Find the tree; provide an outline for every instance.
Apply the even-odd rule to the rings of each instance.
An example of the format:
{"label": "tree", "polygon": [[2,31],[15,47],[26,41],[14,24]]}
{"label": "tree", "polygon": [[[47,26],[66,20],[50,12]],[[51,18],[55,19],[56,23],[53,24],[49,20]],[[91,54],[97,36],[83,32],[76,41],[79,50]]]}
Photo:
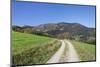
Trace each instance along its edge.
{"label": "tree", "polygon": [[68,32],[63,32],[65,33],[58,34],[57,38],[58,37],[60,39],[72,39],[72,35]]}

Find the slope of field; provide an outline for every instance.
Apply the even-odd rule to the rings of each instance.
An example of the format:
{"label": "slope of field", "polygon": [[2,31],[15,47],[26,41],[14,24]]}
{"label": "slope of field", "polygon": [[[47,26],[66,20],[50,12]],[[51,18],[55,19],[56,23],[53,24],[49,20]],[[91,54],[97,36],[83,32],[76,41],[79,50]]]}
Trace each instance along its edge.
{"label": "slope of field", "polygon": [[78,53],[79,57],[80,57],[81,61],[91,61],[96,60],[95,52],[97,51],[95,51],[96,47],[95,49],[96,46],[92,44],[89,44],[75,41],[71,41],[73,44],[75,48]]}
{"label": "slope of field", "polygon": [[61,45],[59,41],[55,39],[47,37],[34,35],[30,34],[16,32],[12,32],[12,57],[13,55],[12,60],[13,64],[17,65],[30,64],[42,64],[46,62],[57,50],[60,46]]}

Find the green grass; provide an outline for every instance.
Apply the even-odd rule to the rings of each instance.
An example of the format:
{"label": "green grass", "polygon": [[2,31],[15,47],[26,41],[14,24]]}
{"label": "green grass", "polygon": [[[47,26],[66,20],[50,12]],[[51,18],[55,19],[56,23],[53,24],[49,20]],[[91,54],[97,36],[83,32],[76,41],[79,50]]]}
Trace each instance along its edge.
{"label": "green grass", "polygon": [[91,61],[96,60],[95,51],[96,53],[95,48],[96,50],[96,45],[84,43],[76,41],[71,41],[73,44],[78,54],[80,59],[82,60],[80,61]]}
{"label": "green grass", "polygon": [[54,39],[47,37],[40,36],[29,34],[16,32],[12,32],[12,45],[13,43],[12,47],[14,47],[12,49],[14,53],[14,54],[19,53],[30,48],[30,47],[41,46],[47,44],[49,42],[55,41],[54,40]]}
{"label": "green grass", "polygon": [[57,50],[60,46],[61,45],[59,41],[58,43],[58,40],[52,38],[41,36],[29,34],[16,32],[12,32],[12,56],[13,54],[12,60],[13,64],[17,65],[30,64],[42,64],[46,63],[46,62]]}

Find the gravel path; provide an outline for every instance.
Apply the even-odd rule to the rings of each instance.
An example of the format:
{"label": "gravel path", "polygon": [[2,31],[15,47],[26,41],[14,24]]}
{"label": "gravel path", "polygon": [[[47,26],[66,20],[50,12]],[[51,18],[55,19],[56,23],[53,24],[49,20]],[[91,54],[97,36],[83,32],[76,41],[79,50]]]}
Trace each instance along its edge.
{"label": "gravel path", "polygon": [[[67,62],[75,62],[80,61],[78,57],[78,55],[74,47],[73,46],[73,45],[70,41],[66,40],[60,40],[62,43],[61,47],[60,47],[56,53],[46,62],[49,63],[54,63]],[[64,52],[65,50],[66,49],[66,53]],[[65,48],[65,47],[66,47],[67,48]],[[65,54],[64,55],[64,53],[65,53]],[[65,57],[62,57],[63,56]]]}

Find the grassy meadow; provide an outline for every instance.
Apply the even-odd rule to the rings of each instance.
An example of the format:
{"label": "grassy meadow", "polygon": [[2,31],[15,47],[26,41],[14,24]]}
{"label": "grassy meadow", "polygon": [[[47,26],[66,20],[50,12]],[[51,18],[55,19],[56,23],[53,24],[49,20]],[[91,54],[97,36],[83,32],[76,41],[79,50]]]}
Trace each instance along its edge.
{"label": "grassy meadow", "polygon": [[78,54],[80,59],[82,60],[80,61],[91,61],[96,60],[95,51],[96,53],[95,49],[96,51],[96,45],[92,44],[89,44],[81,42],[75,41],[71,41],[75,48]]}
{"label": "grassy meadow", "polygon": [[[16,32],[12,31],[12,63],[15,65],[23,65],[38,64],[46,64],[46,63],[56,51],[60,48],[61,44],[61,42],[54,38],[53,38],[42,36],[37,35],[33,34],[24,33]],[[90,44],[85,43],[73,40],[71,40],[71,42],[75,48],[78,54],[81,61],[89,61],[96,60],[95,53],[96,52],[95,49],[96,45]],[[68,49],[67,47],[65,51]]]}
{"label": "grassy meadow", "polygon": [[49,58],[55,53],[60,46],[61,45],[59,41],[53,38],[52,38],[41,36],[30,34],[24,33],[14,32],[13,30],[12,35],[12,57],[13,55],[12,60],[13,58],[12,63],[16,65],[20,65],[35,64],[42,64],[46,63]]}

